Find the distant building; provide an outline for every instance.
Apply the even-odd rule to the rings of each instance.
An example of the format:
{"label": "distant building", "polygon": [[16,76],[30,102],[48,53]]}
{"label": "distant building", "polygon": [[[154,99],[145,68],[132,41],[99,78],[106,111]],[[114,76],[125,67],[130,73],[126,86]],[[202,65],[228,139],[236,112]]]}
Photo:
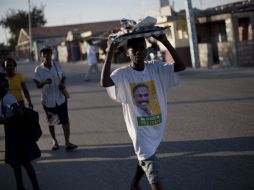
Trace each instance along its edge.
{"label": "distant building", "polygon": [[[99,22],[78,24],[57,26],[44,27],[32,28],[32,36],[33,44],[32,44],[35,60],[39,61],[39,56],[38,54],[40,49],[44,46],[48,45],[52,47],[55,51],[55,56],[59,56],[57,50],[59,49],[61,53],[65,54],[67,53],[67,61],[77,61],[82,58],[81,53],[80,42],[86,38],[80,34],[87,33],[93,36],[98,36],[102,35],[105,36],[111,32],[112,30],[120,27],[120,21],[106,21],[104,22]],[[16,50],[17,58],[22,59],[28,59],[30,55],[29,50],[29,40],[28,29],[21,29],[19,36]],[[65,60],[64,57],[60,59]]]}
{"label": "distant building", "polygon": [[[197,36],[199,47],[199,51],[201,67],[206,68],[218,65],[227,66],[233,66],[237,65],[242,66],[254,65],[254,55],[253,51],[254,47],[254,0],[247,0],[245,1],[237,2],[203,10],[194,9],[196,20]],[[170,40],[173,45],[177,50],[188,66],[191,66],[191,60],[190,55],[187,25],[185,11],[174,12],[169,4],[162,3],[163,6],[160,11],[151,15],[151,12],[147,12],[150,16],[156,16],[160,26],[171,26],[167,33]],[[170,55],[166,54],[166,59],[171,59]]]}
{"label": "distant building", "polygon": [[[200,63],[201,67],[206,68],[217,66],[245,66],[254,65],[254,56],[253,52],[254,46],[254,0],[245,0],[240,2],[223,5],[203,10],[194,9],[196,20],[197,36],[199,49]],[[70,61],[76,61],[84,58],[84,49],[82,41],[88,36],[93,36],[102,37],[98,44],[102,47],[101,52],[105,51],[106,45],[106,37],[113,29],[120,28],[120,21],[108,21],[106,22],[101,22],[89,23],[61,26],[34,28],[32,30],[34,55],[37,61],[39,57],[38,52],[43,45],[49,45],[56,49],[55,53],[59,60],[63,62]],[[185,11],[175,12],[170,4],[165,0],[160,1],[161,8],[159,12],[153,11],[147,12],[147,16],[153,16],[157,18],[157,25],[162,26],[170,26],[166,33],[171,43],[176,49],[183,59],[187,66],[192,67],[191,61],[187,25]],[[17,51],[18,58],[25,58],[29,57],[29,38],[27,30],[21,29],[18,42]],[[126,60],[124,50],[122,48],[120,52],[116,52],[114,62],[122,62]],[[165,61],[172,61],[172,58],[163,46],[160,47]]]}

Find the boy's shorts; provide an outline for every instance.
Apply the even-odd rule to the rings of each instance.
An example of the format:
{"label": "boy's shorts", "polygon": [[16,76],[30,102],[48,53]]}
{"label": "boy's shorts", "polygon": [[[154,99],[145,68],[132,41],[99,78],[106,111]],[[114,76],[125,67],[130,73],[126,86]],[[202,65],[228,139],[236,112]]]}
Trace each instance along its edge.
{"label": "boy's shorts", "polygon": [[142,168],[143,169],[150,184],[157,183],[159,180],[159,168],[158,159],[155,154],[154,155],[144,160],[139,160],[139,164]]}
{"label": "boy's shorts", "polygon": [[55,105],[57,106],[53,108],[49,108],[44,105],[43,106],[44,109],[46,113],[47,119],[49,125],[66,124],[70,123],[69,122],[68,111],[67,105],[67,101],[64,102],[64,103],[60,105]]}

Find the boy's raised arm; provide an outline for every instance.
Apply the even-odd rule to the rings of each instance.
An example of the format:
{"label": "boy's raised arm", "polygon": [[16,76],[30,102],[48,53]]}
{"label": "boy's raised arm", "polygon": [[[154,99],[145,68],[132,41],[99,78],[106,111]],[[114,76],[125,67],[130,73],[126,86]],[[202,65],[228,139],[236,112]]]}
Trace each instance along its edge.
{"label": "boy's raised arm", "polygon": [[167,38],[165,34],[158,36],[153,36],[156,40],[160,41],[167,49],[173,58],[175,63],[174,64],[174,71],[177,72],[184,70],[185,70],[185,64],[184,64],[174,48],[171,44]]}
{"label": "boy's raised arm", "polygon": [[102,68],[101,76],[101,80],[100,82],[102,87],[107,87],[114,86],[114,83],[110,76],[111,72],[111,63],[115,50],[117,49],[118,43],[112,43],[112,41],[110,38],[108,41],[108,51],[104,64]]}

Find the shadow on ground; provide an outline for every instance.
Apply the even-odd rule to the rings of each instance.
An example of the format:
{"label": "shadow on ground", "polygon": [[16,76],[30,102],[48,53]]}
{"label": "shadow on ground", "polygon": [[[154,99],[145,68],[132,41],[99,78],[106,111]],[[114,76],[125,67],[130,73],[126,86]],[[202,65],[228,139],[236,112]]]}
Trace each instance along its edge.
{"label": "shadow on ground", "polygon": [[[254,137],[240,137],[238,138],[217,139],[209,140],[163,142],[158,150],[158,155],[161,167],[160,170],[165,190],[224,190],[254,190],[254,184],[253,178],[254,174]],[[60,189],[65,190],[79,190],[83,189],[94,190],[127,190],[135,168],[136,161],[131,144],[121,144],[117,145],[81,145],[77,151],[71,153],[67,152],[62,148],[58,151],[53,152],[48,150],[42,150],[43,156],[35,165],[37,171],[41,186],[46,190]],[[4,189],[11,189],[9,186],[10,178],[6,181],[1,181],[1,186]],[[1,172],[1,176],[5,174],[4,170],[11,170],[6,166],[0,163]],[[141,183],[144,189],[149,189],[146,181],[144,178]]]}

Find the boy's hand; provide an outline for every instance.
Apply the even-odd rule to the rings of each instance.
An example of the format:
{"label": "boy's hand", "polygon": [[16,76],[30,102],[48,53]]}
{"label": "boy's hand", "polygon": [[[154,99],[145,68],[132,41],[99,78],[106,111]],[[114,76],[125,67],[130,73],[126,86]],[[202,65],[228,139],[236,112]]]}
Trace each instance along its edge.
{"label": "boy's hand", "polygon": [[111,36],[108,37],[107,45],[107,49],[110,50],[114,50],[112,51],[116,50],[119,44],[119,42],[115,42],[113,41]]}
{"label": "boy's hand", "polygon": [[49,78],[45,80],[44,83],[45,84],[51,84],[52,83],[52,79]]}
{"label": "boy's hand", "polygon": [[62,90],[66,88],[65,84],[62,82],[60,82],[59,85],[59,89]]}
{"label": "boy's hand", "polygon": [[165,34],[162,34],[158,36],[153,35],[152,37],[159,41],[163,43],[164,42],[168,41],[168,40]]}

